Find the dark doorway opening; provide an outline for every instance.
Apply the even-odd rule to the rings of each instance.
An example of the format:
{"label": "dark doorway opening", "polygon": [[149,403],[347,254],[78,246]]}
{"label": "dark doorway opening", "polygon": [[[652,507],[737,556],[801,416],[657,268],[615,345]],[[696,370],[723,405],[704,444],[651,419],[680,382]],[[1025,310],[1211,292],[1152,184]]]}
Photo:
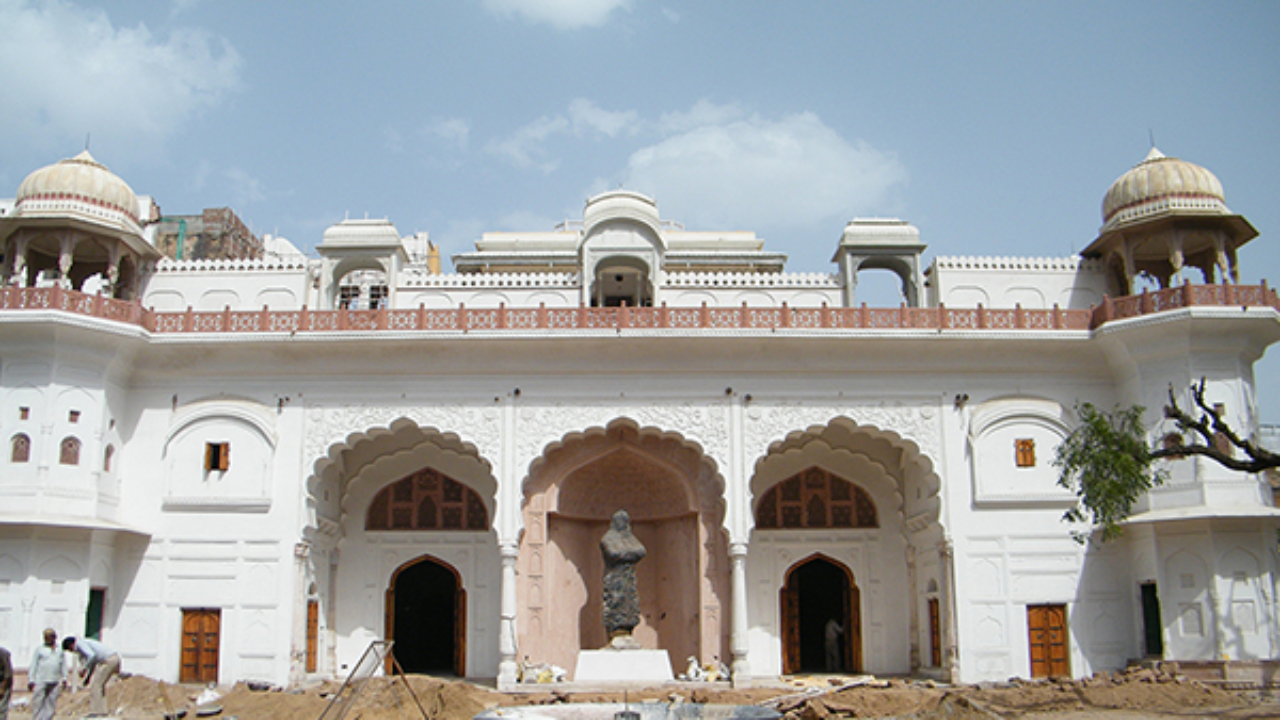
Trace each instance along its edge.
{"label": "dark doorway opening", "polygon": [[1163,657],[1163,640],[1161,614],[1156,582],[1141,584],[1141,595],[1146,655],[1150,657]]}
{"label": "dark doorway opening", "polygon": [[[789,572],[783,592],[784,634],[784,673],[856,672],[861,669],[861,652],[859,610],[859,592],[849,571],[841,565],[820,557],[815,557],[796,566]],[[834,668],[828,662],[826,648],[827,624],[834,619],[842,631],[838,636]]]}
{"label": "dark doorway opening", "polygon": [[394,641],[393,653],[405,673],[465,675],[465,592],[454,569],[432,558],[421,558],[399,568],[393,576],[388,592],[388,637]]}
{"label": "dark doorway opening", "polygon": [[101,640],[101,632],[105,608],[105,602],[106,588],[90,588],[89,600],[86,612],[84,636],[96,640]]}

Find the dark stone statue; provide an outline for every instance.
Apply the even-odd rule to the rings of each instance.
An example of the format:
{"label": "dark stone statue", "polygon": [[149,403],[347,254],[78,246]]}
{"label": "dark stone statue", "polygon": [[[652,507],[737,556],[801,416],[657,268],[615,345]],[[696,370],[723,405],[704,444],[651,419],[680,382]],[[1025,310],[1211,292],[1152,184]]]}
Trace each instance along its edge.
{"label": "dark stone statue", "polygon": [[612,517],[610,528],[601,540],[601,549],[604,561],[603,601],[602,618],[605,629],[614,645],[619,645],[616,641],[624,638],[629,639],[632,631],[639,623],[639,602],[635,566],[646,554],[645,546],[632,534],[629,514],[624,510],[618,510]]}

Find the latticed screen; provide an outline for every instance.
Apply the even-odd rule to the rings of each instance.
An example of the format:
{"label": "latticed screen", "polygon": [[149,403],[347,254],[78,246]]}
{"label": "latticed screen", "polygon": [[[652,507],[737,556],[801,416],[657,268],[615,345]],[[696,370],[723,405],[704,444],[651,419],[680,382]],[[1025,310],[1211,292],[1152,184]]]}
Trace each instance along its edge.
{"label": "latticed screen", "polygon": [[869,528],[878,526],[875,506],[868,494],[857,486],[820,468],[810,468],[779,483],[766,492],[756,509],[756,526],[763,529],[780,528]]}
{"label": "latticed screen", "polygon": [[489,526],[487,509],[477,493],[464,485],[430,468],[419,471],[390,485],[379,492],[370,506],[366,521],[366,530],[486,530]]}

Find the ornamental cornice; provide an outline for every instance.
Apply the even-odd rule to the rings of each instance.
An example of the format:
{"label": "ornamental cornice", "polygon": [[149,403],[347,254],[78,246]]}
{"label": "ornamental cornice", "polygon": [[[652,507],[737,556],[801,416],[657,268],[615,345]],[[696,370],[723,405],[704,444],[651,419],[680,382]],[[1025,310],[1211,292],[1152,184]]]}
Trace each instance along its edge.
{"label": "ornamental cornice", "polygon": [[1250,306],[1232,305],[1228,306],[1192,305],[1146,314],[1108,320],[1091,332],[1096,336],[1103,337],[1142,328],[1181,321],[1201,319],[1256,319],[1259,315],[1266,314],[1275,319],[1280,319],[1280,310],[1264,306]]}
{"label": "ornamental cornice", "polygon": [[500,409],[495,405],[459,405],[421,406],[361,405],[349,404],[340,406],[316,406],[307,409],[305,433],[307,458],[312,462],[328,456],[330,449],[336,445],[347,445],[355,438],[368,435],[370,431],[389,428],[393,423],[402,420],[412,421],[422,428],[434,429],[442,434],[457,436],[462,443],[474,446],[480,459],[495,467],[499,462],[501,449],[500,428]]}
{"label": "ornamental cornice", "polygon": [[940,467],[941,427],[939,412],[936,401],[925,400],[915,403],[877,401],[839,406],[825,403],[811,403],[800,401],[777,403],[756,400],[744,412],[744,456],[747,466],[751,467],[768,453],[770,445],[783,440],[792,433],[806,431],[812,427],[825,427],[840,418],[847,418],[861,427],[891,432],[903,439],[914,443],[921,453],[930,459],[935,468]]}
{"label": "ornamental cornice", "polygon": [[729,453],[728,406],[724,401],[699,402],[653,401],[642,404],[602,403],[564,403],[518,408],[517,419],[516,471],[522,478],[530,465],[551,446],[573,433],[581,433],[593,428],[604,428],[616,420],[630,420],[642,428],[654,428],[663,433],[672,433],[700,447],[703,453],[712,459],[723,474]]}

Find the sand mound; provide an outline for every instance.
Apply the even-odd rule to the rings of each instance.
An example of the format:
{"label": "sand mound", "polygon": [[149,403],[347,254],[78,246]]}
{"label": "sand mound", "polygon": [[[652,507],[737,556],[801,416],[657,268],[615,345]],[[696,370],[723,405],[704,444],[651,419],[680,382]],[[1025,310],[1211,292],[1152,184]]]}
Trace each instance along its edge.
{"label": "sand mound", "polygon": [[[626,692],[570,692],[552,685],[540,693],[505,694],[470,683],[420,676],[404,679],[379,677],[366,681],[346,716],[350,720],[398,720],[427,717],[431,720],[468,720],[483,710],[501,706],[571,703],[636,703],[648,700],[721,704],[763,704],[779,710],[787,720],[825,720],[831,718],[913,718],[917,720],[982,720],[1045,716],[1121,718],[1202,715],[1237,718],[1280,717],[1280,704],[1260,705],[1256,694],[1229,691],[1157,670],[1133,669],[1080,680],[1022,681],[972,686],[942,686],[928,681],[878,680],[872,677],[819,679],[779,688],[732,689],[722,686],[663,688]],[[234,714],[242,720],[261,718],[319,718],[339,691],[341,683],[327,682],[295,690],[255,689],[242,682],[224,691],[218,701],[224,718]],[[201,686],[173,685],[137,675],[110,683],[107,698],[120,720],[157,719],[170,709],[186,709],[192,719]],[[58,718],[81,717],[88,709],[88,693],[83,689],[63,695]],[[350,701],[349,690],[338,699]]]}

